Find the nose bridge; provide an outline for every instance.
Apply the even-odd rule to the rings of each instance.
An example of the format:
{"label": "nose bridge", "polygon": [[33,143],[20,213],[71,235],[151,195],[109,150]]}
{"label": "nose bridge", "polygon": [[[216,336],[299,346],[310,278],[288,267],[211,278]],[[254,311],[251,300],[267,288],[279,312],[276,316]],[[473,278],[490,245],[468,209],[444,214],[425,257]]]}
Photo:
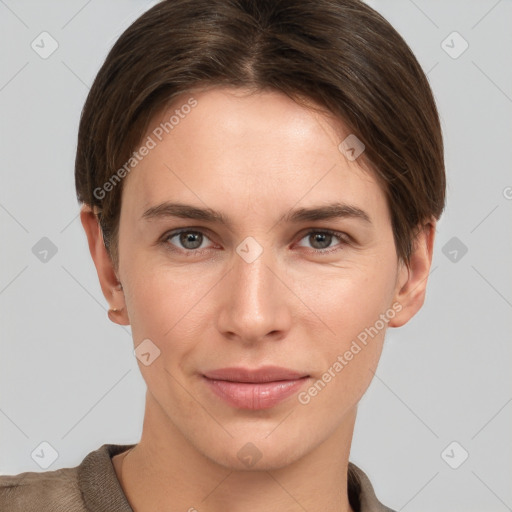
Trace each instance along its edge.
{"label": "nose bridge", "polygon": [[283,289],[279,284],[274,274],[269,268],[275,267],[272,250],[261,246],[255,239],[249,237],[238,246],[236,251],[233,255],[233,264],[227,285],[226,296],[223,302],[223,310],[219,316],[219,329],[225,333],[230,333],[242,339],[254,341],[274,331],[281,331],[289,327],[289,321]]}
{"label": "nose bridge", "polygon": [[[242,298],[250,303],[254,307],[260,308],[265,304],[269,304],[270,280],[273,277],[267,266],[271,257],[270,250],[267,249],[254,259],[252,259],[254,250],[249,244],[248,260],[239,254],[245,249],[242,245],[237,255],[234,259],[234,275]],[[248,248],[246,244],[245,250]]]}

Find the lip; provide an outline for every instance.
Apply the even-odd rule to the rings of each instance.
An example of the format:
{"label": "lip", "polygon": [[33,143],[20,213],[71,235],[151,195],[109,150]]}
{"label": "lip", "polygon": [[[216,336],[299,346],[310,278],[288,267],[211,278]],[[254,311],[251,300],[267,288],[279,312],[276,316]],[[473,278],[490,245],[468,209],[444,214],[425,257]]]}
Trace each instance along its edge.
{"label": "lip", "polygon": [[206,384],[213,393],[232,406],[237,408],[254,410],[267,409],[275,406],[282,401],[299,390],[309,378],[307,374],[276,366],[267,366],[257,369],[250,369],[238,367],[225,368],[206,372],[203,376]]}
{"label": "lip", "polygon": [[254,369],[239,367],[231,367],[204,372],[203,376],[213,380],[219,380],[250,383],[261,383],[285,380],[296,380],[308,376],[307,373],[291,370],[283,367],[273,366],[265,366],[260,368]]}

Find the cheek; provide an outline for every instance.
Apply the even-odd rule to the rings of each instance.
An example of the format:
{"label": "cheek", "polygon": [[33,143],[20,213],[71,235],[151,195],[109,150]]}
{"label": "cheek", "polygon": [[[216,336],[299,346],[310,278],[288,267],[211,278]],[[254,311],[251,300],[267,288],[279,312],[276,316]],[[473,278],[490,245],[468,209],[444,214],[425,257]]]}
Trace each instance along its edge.
{"label": "cheek", "polygon": [[387,265],[384,260],[380,263],[370,264],[338,270],[322,276],[317,276],[302,285],[301,291],[305,300],[311,304],[311,309],[318,313],[318,317],[324,322],[335,339],[341,341],[354,337],[362,330],[374,324],[381,314],[389,308],[394,294],[396,271],[396,266],[391,263]]}
{"label": "cheek", "polygon": [[[137,278],[131,280],[128,289],[127,303],[135,348],[148,338],[156,348],[149,345],[157,356],[146,366],[141,358],[138,366],[149,390],[163,403],[166,396],[173,396],[172,400],[168,405],[175,411],[181,408],[187,410],[187,395],[183,393],[175,379],[181,380],[181,364],[194,349],[204,333],[204,302],[200,302],[200,298],[206,293],[202,291],[202,286],[191,286],[180,272],[153,271],[145,262],[145,268],[138,266]],[[182,416],[187,414],[181,411]]]}
{"label": "cheek", "polygon": [[148,337],[156,344],[165,356],[182,355],[184,351],[192,350],[194,343],[200,340],[199,333],[204,329],[207,318],[208,292],[214,284],[213,278],[204,273],[196,278],[186,266],[169,268],[164,265],[153,264],[147,259],[142,259],[138,262],[134,258],[129,275],[137,276],[130,281],[126,291],[126,299],[134,341],[136,345]]}
{"label": "cheek", "polygon": [[[312,307],[325,327],[321,347],[323,367],[318,369],[320,374],[329,371],[325,378],[334,383],[331,387],[343,387],[345,393],[350,386],[357,395],[365,390],[372,377],[371,369],[375,370],[379,359],[386,329],[395,312],[392,307],[396,269],[391,260],[387,266],[383,259],[380,265],[369,265],[359,269],[353,269],[345,275],[341,274],[317,281],[316,289],[321,285],[321,293],[316,292],[309,296]],[[307,295],[307,287],[303,291]]]}
{"label": "cheek", "polygon": [[381,355],[385,333],[389,320],[393,317],[394,311],[389,305],[392,298],[392,287],[386,279],[377,283],[374,279],[362,279],[340,280],[327,288],[322,300],[317,304],[322,312],[321,318],[329,328],[322,331],[328,334],[321,338],[317,335],[319,362],[310,386],[298,396],[299,403],[309,408],[310,416],[325,415],[327,411],[331,419],[331,426],[337,424],[347,412],[355,406],[369,386]]}

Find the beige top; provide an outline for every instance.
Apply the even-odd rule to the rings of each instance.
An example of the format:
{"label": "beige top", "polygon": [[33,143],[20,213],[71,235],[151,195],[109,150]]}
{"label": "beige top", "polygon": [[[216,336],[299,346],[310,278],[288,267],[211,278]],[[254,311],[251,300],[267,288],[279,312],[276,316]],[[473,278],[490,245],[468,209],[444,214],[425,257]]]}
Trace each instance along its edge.
{"label": "beige top", "polygon": [[[96,450],[89,453],[77,467],[41,472],[26,472],[15,475],[0,476],[0,512],[133,512],[117,478],[112,462],[112,457],[136,445],[105,444]],[[349,500],[355,512],[394,512],[378,502],[371,484],[365,473],[353,464],[349,462],[348,487]]]}

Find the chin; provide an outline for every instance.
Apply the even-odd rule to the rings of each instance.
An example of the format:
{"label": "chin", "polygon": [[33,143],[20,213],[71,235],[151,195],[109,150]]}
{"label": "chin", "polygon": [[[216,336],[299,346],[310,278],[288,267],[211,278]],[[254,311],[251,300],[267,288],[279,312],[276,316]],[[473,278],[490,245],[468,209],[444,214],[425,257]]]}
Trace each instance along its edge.
{"label": "chin", "polygon": [[205,446],[200,450],[208,459],[230,471],[262,471],[277,470],[288,466],[301,458],[308,450],[314,449],[299,439],[289,436],[287,431],[283,430],[280,436],[276,435],[272,438],[273,434],[267,438],[268,432],[251,435],[250,431],[240,437],[234,436],[228,440],[224,439],[214,442],[210,440],[205,441]]}

